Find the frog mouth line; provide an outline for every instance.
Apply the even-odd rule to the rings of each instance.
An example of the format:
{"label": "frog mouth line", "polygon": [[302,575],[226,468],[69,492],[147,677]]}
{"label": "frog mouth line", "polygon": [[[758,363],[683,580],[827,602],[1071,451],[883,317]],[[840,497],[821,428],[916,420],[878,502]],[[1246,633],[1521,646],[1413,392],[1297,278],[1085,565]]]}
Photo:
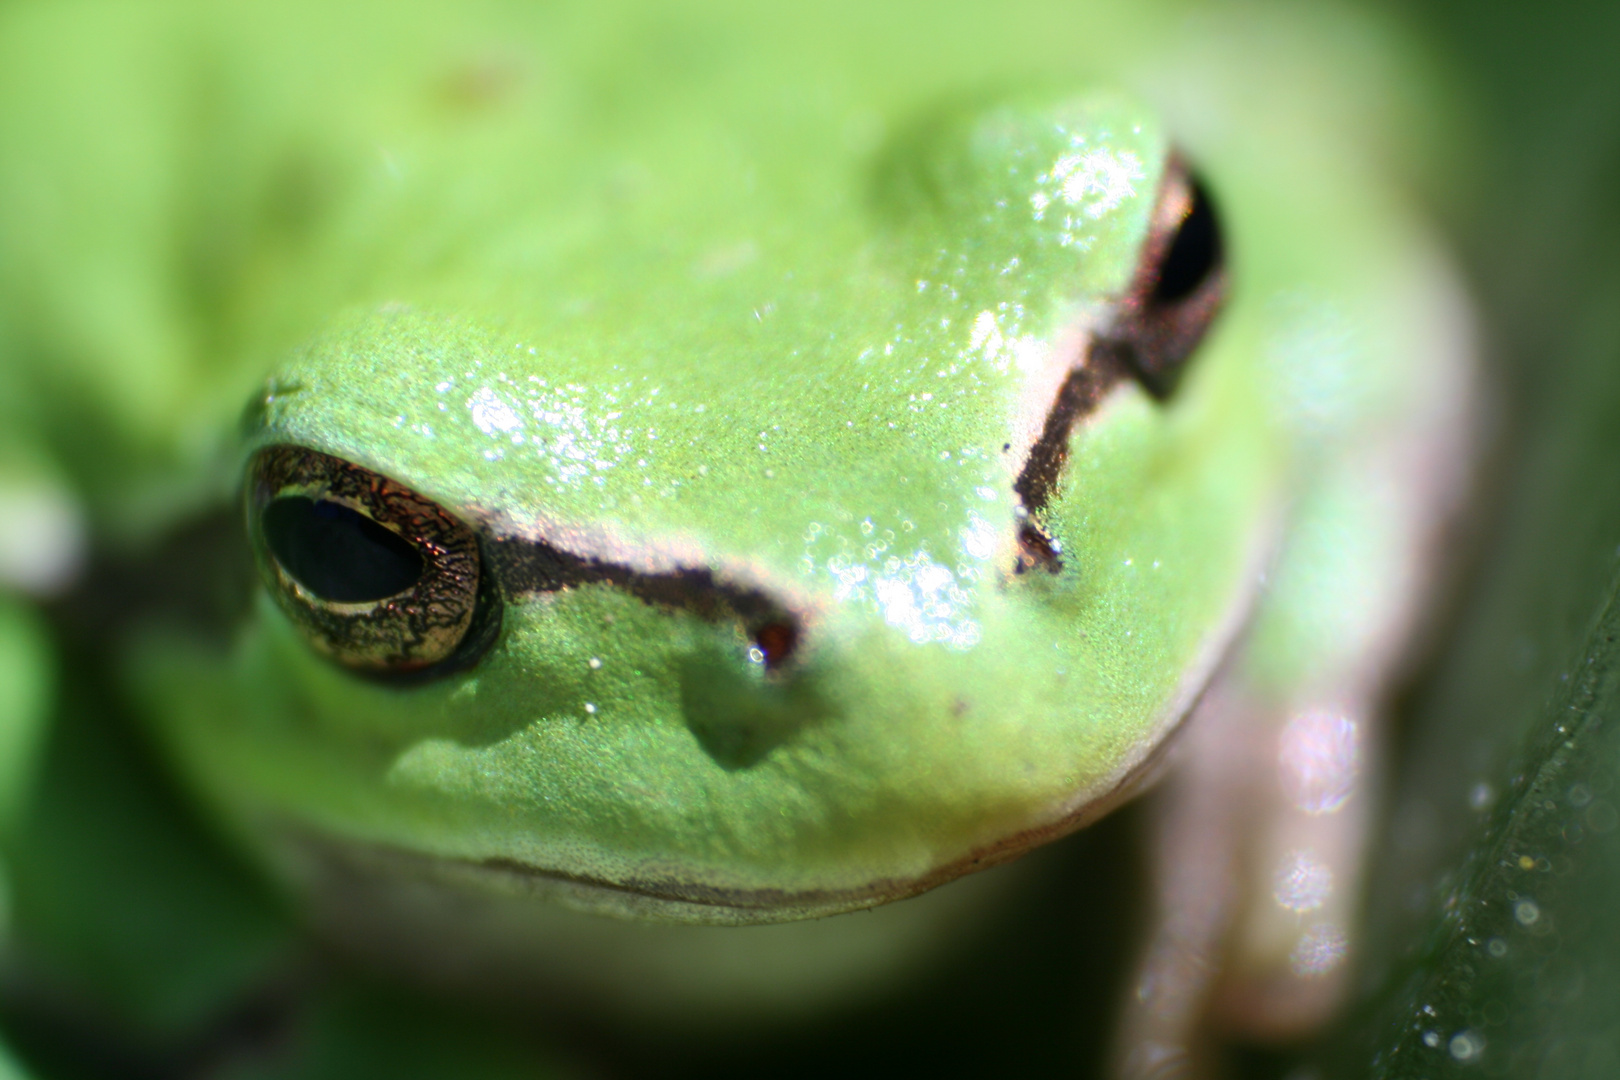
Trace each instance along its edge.
{"label": "frog mouth line", "polygon": [[1144,761],[1104,797],[1082,801],[1069,813],[991,843],[916,877],[880,879],[863,886],[841,889],[732,888],[667,878],[630,876],[617,880],[545,867],[509,857],[466,858],[415,851],[389,844],[340,839],[282,820],[272,834],[283,838],[282,854],[299,867],[294,875],[315,886],[315,893],[341,909],[354,908],[358,899],[382,894],[408,882],[412,892],[436,888],[452,895],[483,894],[555,902],[578,911],[626,918],[698,925],[769,924],[824,917],[864,909],[916,896],[969,874],[1005,863],[1094,822],[1136,794],[1144,781],[1156,775],[1161,748]]}

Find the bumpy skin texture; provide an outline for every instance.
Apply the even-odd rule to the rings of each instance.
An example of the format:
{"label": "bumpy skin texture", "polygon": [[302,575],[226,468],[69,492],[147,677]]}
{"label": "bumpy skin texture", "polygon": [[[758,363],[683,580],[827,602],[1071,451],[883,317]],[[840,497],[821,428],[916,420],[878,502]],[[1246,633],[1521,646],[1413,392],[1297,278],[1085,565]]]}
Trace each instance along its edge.
{"label": "bumpy skin texture", "polygon": [[[594,911],[679,922],[770,922],[842,911],[907,896],[1061,834],[1112,806],[1151,763],[1247,624],[1256,626],[1245,678],[1278,698],[1384,631],[1384,586],[1411,571],[1408,507],[1382,517],[1351,451],[1452,419],[1456,381],[1426,249],[1341,131],[1327,135],[1236,76],[1204,93],[1215,112],[1253,105],[1253,129],[1185,124],[1178,136],[1209,177],[1229,243],[1230,300],[1171,393],[1120,379],[1068,435],[1065,464],[1037,517],[1062,558],[1022,572],[1017,480],[1066,379],[1114,324],[1141,260],[1173,143],[1155,111],[1128,93],[1085,89],[1074,49],[1109,68],[1131,34],[1076,35],[1060,50],[1042,11],[1006,16],[992,37],[1018,46],[1021,63],[996,62],[974,17],[939,33],[939,56],[902,50],[908,20],[796,28],[750,12],[569,16],[490,7],[240,13],[201,6],[101,10],[12,5],[0,43],[0,139],[32,150],[0,158],[0,320],[12,422],[57,458],[96,527],[132,543],[229,489],[257,451],[294,445],[350,461],[426,496],[477,532],[498,594],[500,630],[476,661],[408,681],[358,677],[321,653],[263,592],[228,641],[141,634],[127,669],[162,749],[228,828],[311,890],[308,847],[357,853],[359,871],[387,878],[418,855],[470,889],[552,882],[551,898]],[[516,555],[539,545],[605,571],[564,588],[538,588]],[[794,628],[791,656],[761,664],[744,602],[710,603],[721,592],[776,612]],[[625,584],[661,576],[701,582],[671,602]],[[1306,564],[1299,588],[1264,591],[1264,569]],[[251,398],[230,451],[227,419]]]}

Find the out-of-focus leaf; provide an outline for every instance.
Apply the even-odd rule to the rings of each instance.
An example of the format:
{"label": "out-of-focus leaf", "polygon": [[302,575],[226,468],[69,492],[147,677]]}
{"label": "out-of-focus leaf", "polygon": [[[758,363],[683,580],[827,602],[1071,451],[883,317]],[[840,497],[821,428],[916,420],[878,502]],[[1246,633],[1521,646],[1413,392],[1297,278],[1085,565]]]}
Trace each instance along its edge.
{"label": "out-of-focus leaf", "polygon": [[1620,205],[1620,89],[1611,68],[1620,15],[1613,5],[1570,3],[1552,11],[1434,1],[1419,8],[1471,79],[1483,136],[1467,201],[1445,208],[1467,254],[1484,315],[1486,348],[1496,365],[1504,421],[1501,450],[1484,468],[1478,578],[1458,608],[1453,637],[1434,674],[1412,701],[1388,823],[1376,844],[1367,1004],[1320,1059],[1329,1075],[1392,1077],[1494,1076],[1560,1080],[1620,1077],[1620,638]]}

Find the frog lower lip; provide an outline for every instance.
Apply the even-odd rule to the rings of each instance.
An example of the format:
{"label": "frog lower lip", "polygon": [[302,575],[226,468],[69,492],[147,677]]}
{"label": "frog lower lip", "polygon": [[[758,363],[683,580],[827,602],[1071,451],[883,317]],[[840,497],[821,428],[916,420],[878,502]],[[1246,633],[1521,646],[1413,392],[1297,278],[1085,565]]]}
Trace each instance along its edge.
{"label": "frog lower lip", "polygon": [[272,860],[304,891],[344,923],[345,913],[359,910],[386,911],[399,895],[433,896],[432,906],[463,908],[481,898],[511,897],[538,900],[596,914],[679,923],[736,925],[783,922],[865,908],[913,895],[966,871],[911,882],[887,881],[847,890],[738,889],[702,884],[662,875],[627,876],[619,881],[545,867],[508,857],[466,858],[425,853],[391,845],[338,838],[284,822],[272,832]]}
{"label": "frog lower lip", "polygon": [[1088,824],[1132,793],[1135,784],[1126,784],[1113,795],[975,850],[916,877],[880,879],[861,886],[839,889],[741,888],[708,884],[654,872],[613,880],[536,865],[506,856],[472,858],[432,854],[382,843],[342,839],[282,820],[270,831],[273,861],[342,926],[364,911],[367,918],[386,920],[403,895],[413,906],[464,912],[481,897],[494,903],[499,898],[544,901],[577,911],[624,918],[704,925],[751,925],[817,918],[869,908],[918,895],[955,879],[1009,861]]}

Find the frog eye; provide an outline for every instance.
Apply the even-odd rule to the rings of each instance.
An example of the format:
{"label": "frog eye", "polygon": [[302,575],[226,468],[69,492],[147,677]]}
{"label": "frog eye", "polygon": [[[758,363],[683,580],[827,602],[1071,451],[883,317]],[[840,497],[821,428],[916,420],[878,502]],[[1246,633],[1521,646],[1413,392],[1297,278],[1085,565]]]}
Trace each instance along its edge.
{"label": "frog eye", "polygon": [[1224,247],[1216,211],[1206,189],[1178,156],[1171,156],[1133,281],[1102,344],[1113,347],[1144,388],[1161,400],[1169,396],[1219,308],[1226,290]]}
{"label": "frog eye", "polygon": [[370,674],[425,673],[463,666],[483,650],[498,623],[498,604],[482,573],[479,540],[471,529],[431,500],[381,475],[341,459],[300,447],[274,446],[258,453],[249,467],[248,524],[263,579],[273,598],[315,649],[351,669]]}

